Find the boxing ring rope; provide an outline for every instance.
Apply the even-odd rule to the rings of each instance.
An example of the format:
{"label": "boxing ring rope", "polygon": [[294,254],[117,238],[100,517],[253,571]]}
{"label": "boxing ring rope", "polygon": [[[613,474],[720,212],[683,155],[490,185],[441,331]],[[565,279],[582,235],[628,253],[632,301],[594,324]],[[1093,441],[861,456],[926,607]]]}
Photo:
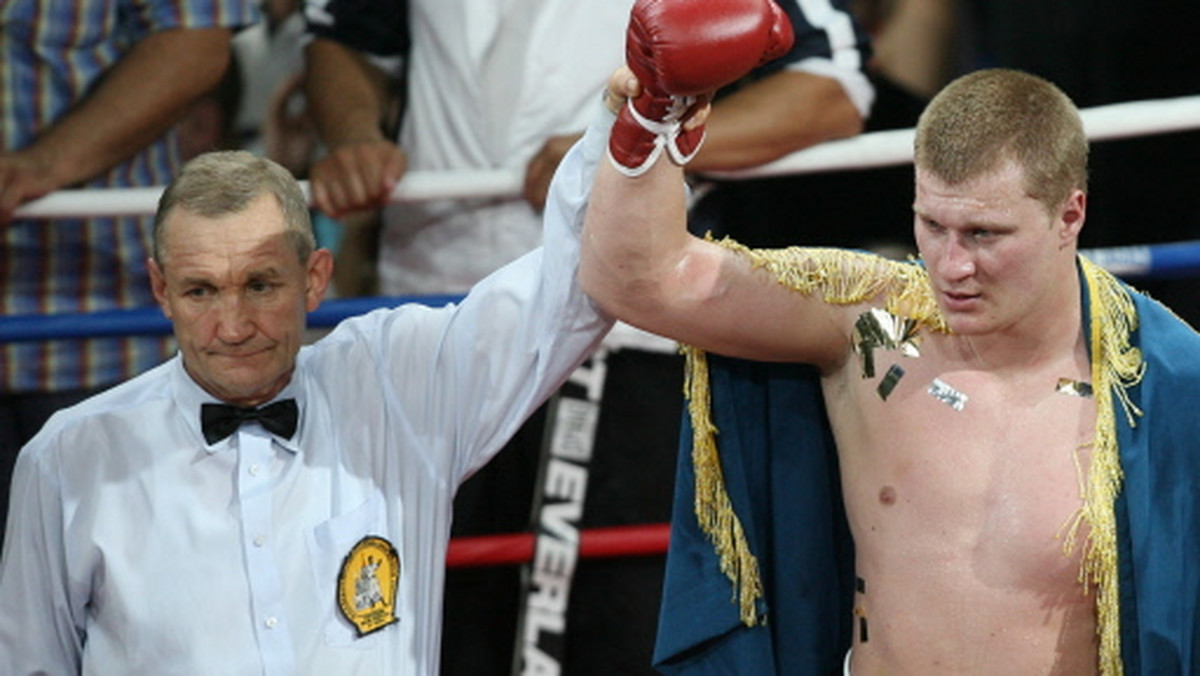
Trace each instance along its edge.
{"label": "boxing ring rope", "polygon": [[[829,142],[793,153],[777,160],[754,168],[732,172],[718,172],[711,175],[732,179],[856,169],[878,168],[911,163],[915,132],[912,128],[865,133],[854,137]],[[1080,111],[1086,135],[1093,142],[1190,130],[1200,128],[1200,95],[1174,98],[1128,102],[1087,108]]]}
{"label": "boxing ring rope", "polygon": [[[874,168],[911,163],[913,129],[868,133],[806,149],[754,169],[713,175],[730,179]],[[125,335],[166,335],[172,328],[156,307],[80,314],[6,316],[0,323],[0,342]],[[1132,102],[1083,109],[1081,113],[1089,140],[1098,141],[1189,130],[1200,128],[1200,96]],[[17,217],[41,219],[153,214],[162,187],[143,188],[62,190],[18,208]],[[460,172],[408,172],[390,197],[395,202],[466,197],[519,197],[524,175],[515,170]],[[1080,252],[1117,275],[1129,277],[1200,277],[1200,240],[1156,245],[1089,249]],[[660,523],[581,530],[579,558],[626,557],[666,553],[670,525]],[[500,535],[464,537],[452,539],[446,560],[449,567],[473,567],[528,563],[534,556],[537,534],[523,532]],[[331,298],[308,317],[311,328],[331,327],[346,318],[377,308],[407,302],[438,306],[459,300],[462,296]],[[309,187],[301,182],[307,196]]]}
{"label": "boxing ring rope", "polygon": [[[843,170],[875,168],[912,162],[913,129],[903,129],[867,133],[801,150],[759,167],[735,172],[720,172],[711,175],[731,179]],[[1099,106],[1082,110],[1081,115],[1089,140],[1099,141],[1188,130],[1200,128],[1200,95],[1169,99],[1147,100]],[[65,218],[110,215],[146,215],[154,212],[161,187],[63,190],[28,203],[16,212],[20,218]],[[397,202],[466,197],[519,197],[522,193],[523,171],[501,170],[453,172],[408,172],[389,198]],[[301,182],[307,196],[308,184]]]}
{"label": "boxing ring rope", "polygon": [[[579,557],[588,559],[603,558],[617,558],[666,553],[669,536],[669,523],[621,526],[586,529],[580,532]],[[496,566],[522,564],[533,559],[537,536],[532,533],[523,532],[503,535],[459,537],[452,540],[449,547],[446,563],[451,568]]]}

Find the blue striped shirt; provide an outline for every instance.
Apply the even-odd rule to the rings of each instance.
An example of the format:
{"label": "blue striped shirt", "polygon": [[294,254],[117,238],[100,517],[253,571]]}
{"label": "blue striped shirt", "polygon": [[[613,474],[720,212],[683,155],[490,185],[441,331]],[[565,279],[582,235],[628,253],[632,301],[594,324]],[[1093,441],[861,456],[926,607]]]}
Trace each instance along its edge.
{"label": "blue striped shirt", "polygon": [[[85,97],[101,77],[141,39],[159,29],[241,26],[258,19],[254,0],[4,0],[0,5],[0,150],[13,151],[28,146],[45,129]],[[0,315],[75,313],[154,305],[145,263],[151,250],[151,220],[149,216],[57,221],[17,221],[0,228]],[[100,386],[124,380],[162,361],[170,352],[168,338],[144,337],[0,344],[0,391],[17,392],[55,391]],[[173,132],[167,134],[127,161],[86,183],[87,187],[160,186],[170,181],[181,160]]]}

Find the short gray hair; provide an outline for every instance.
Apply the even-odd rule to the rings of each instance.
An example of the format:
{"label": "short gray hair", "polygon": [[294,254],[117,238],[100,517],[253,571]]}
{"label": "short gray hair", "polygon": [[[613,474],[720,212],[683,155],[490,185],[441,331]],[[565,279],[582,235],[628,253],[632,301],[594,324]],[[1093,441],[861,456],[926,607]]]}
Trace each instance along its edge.
{"label": "short gray hair", "polygon": [[164,264],[162,246],[165,222],[176,207],[197,215],[211,218],[242,212],[258,196],[265,193],[274,195],[282,210],[287,232],[295,247],[302,265],[316,248],[316,241],[307,201],[297,181],[291,173],[275,162],[246,151],[211,151],[198,156],[186,164],[160,197],[154,221],[153,233],[154,237],[153,256],[160,266]]}

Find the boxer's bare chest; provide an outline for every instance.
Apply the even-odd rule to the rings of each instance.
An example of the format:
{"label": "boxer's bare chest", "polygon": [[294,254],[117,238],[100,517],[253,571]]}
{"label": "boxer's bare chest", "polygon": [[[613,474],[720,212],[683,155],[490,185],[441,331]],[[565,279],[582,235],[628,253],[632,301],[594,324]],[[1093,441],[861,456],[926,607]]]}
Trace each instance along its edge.
{"label": "boxer's bare chest", "polygon": [[992,369],[965,349],[961,339],[942,335],[925,338],[916,357],[897,350],[875,350],[873,374],[863,372],[861,354],[848,365],[848,371],[825,383],[831,419],[839,444],[847,506],[862,555],[873,549],[905,543],[910,552],[920,545],[943,557],[973,556],[1005,584],[1059,584],[1046,576],[1074,582],[1078,567],[1061,554],[1065,529],[1082,504],[1081,482],[1088,471],[1095,418],[1085,352],[1067,353],[1022,368]]}
{"label": "boxer's bare chest", "polygon": [[[1094,608],[1079,582],[1081,550],[1087,531],[1078,519],[1084,502],[1082,483],[1089,471],[1096,416],[1084,346],[1013,368],[995,368],[956,338],[942,334],[922,340],[919,356],[905,355],[901,349],[875,350],[872,373],[865,373],[861,354],[823,381],[826,400],[839,451],[846,507],[855,541],[859,585],[854,608],[862,627],[855,643],[864,664],[919,665],[918,674],[934,663],[946,665],[939,673],[1048,673],[1045,666],[1067,657],[1079,674],[1094,672]],[[1078,523],[1077,544],[1068,554],[1065,546]]]}

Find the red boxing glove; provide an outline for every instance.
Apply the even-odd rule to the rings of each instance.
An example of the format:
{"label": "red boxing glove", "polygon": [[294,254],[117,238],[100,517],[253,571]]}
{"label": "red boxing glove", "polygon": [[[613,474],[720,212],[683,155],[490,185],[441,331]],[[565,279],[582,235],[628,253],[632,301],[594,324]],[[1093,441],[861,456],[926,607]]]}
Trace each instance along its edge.
{"label": "red boxing glove", "polygon": [[626,62],[641,84],[641,95],[628,101],[614,124],[609,141],[609,155],[616,168],[628,177],[643,174],[666,148],[673,161],[682,166],[694,156],[704,139],[703,125],[687,131],[682,126],[708,99],[715,90],[739,79],[754,68],[786,53],[793,46],[793,33],[788,17],[772,0],[636,0],[627,31]]}

